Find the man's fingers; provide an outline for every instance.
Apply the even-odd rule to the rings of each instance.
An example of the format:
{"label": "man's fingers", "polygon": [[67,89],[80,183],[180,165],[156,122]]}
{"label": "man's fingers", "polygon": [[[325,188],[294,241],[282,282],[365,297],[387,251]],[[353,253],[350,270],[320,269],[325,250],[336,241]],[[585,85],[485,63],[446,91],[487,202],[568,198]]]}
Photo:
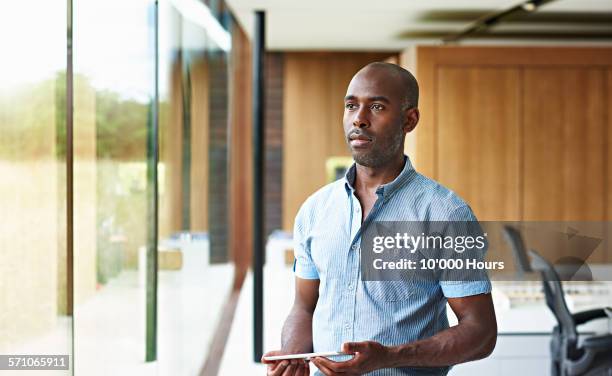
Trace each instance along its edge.
{"label": "man's fingers", "polygon": [[346,362],[336,362],[324,357],[316,357],[312,359],[315,360],[320,364],[329,369],[335,372],[339,372],[342,371],[345,366],[344,363]]}
{"label": "man's fingers", "polygon": [[298,370],[296,371],[295,376],[309,376],[310,372],[309,371],[309,367],[307,363],[303,363],[298,366]]}
{"label": "man's fingers", "polygon": [[368,349],[368,344],[364,342],[347,342],[342,344],[342,352],[349,353],[362,352]]}
{"label": "man's fingers", "polygon": [[295,374],[296,369],[297,365],[293,364],[289,364],[285,369],[283,373],[282,372],[282,376],[294,376]]}
{"label": "man's fingers", "polygon": [[289,362],[285,360],[282,361],[275,364],[268,364],[268,368],[267,373],[268,376],[281,376],[289,364]]}
{"label": "man's fingers", "polygon": [[322,357],[311,358],[312,363],[325,375],[328,376],[335,376],[338,374],[337,373],[325,366],[321,361]]}

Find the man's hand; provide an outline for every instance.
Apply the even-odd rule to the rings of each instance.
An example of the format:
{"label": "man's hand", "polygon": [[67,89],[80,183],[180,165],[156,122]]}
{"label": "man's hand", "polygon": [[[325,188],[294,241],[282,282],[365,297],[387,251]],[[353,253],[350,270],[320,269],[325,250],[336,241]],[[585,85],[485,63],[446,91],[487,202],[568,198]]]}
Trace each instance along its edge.
{"label": "man's hand", "polygon": [[385,368],[389,352],[387,347],[377,342],[371,341],[355,342],[344,343],[342,347],[342,352],[354,354],[353,358],[349,360],[340,362],[336,362],[323,357],[316,357],[311,360],[314,365],[318,367],[321,372],[328,376],[341,375],[347,376],[352,375],[360,375],[378,369]]}
{"label": "man's hand", "polygon": [[270,351],[262,356],[262,362],[262,363],[267,364],[267,376],[309,376],[310,372],[308,363],[302,359],[297,359],[273,361],[264,360],[263,357],[282,355],[286,355],[288,352],[280,351]]}

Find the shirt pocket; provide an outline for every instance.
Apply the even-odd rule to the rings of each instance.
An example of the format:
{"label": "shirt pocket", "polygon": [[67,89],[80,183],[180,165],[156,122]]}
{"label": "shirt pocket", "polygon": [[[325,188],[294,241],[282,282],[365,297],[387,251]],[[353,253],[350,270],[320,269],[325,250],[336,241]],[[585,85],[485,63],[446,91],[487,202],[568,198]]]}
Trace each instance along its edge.
{"label": "shirt pocket", "polygon": [[415,287],[413,279],[408,280],[390,281],[364,281],[364,285],[365,293],[370,296],[371,299],[378,301],[390,302],[407,300],[415,294]]}

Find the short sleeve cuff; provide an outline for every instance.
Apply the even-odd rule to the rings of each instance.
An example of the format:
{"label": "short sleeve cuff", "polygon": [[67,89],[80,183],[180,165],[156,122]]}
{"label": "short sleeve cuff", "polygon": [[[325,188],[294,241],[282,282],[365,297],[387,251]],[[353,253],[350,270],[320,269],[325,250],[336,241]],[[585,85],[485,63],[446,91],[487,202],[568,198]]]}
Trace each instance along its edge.
{"label": "short sleeve cuff", "polygon": [[302,279],[319,279],[319,276],[315,266],[311,264],[309,265],[305,265],[297,259],[294,259],[294,264],[293,268],[294,274],[298,277]]}
{"label": "short sleeve cuff", "polygon": [[460,282],[454,283],[450,282],[442,283],[441,286],[444,296],[448,298],[456,298],[476,295],[490,293],[491,291],[491,284],[489,280],[480,281]]}

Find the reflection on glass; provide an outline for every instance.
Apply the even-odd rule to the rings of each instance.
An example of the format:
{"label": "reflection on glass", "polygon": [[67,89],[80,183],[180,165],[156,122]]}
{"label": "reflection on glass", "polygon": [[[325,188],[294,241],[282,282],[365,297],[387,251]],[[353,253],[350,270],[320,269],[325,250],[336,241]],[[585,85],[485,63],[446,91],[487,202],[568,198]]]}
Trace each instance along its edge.
{"label": "reflection on glass", "polygon": [[[0,72],[0,206],[5,219],[0,230],[0,354],[71,354],[74,364],[69,374],[99,375],[170,374],[197,374],[203,364],[233,278],[233,266],[227,263],[227,219],[228,71],[229,35],[200,1],[160,1],[159,25],[155,19],[156,2],[152,0],[91,2],[73,0],[73,173],[74,259],[67,258],[67,99],[66,2],[37,3],[35,9],[28,2],[12,3],[10,9],[0,12],[0,45],[5,53]],[[147,246],[152,220],[147,202],[152,182],[147,180],[147,137],[156,118],[154,86],[160,89],[159,116],[160,131],[159,198],[158,304],[148,306],[157,310],[157,362],[145,362],[145,350],[153,348],[145,335],[147,320],[146,280]],[[25,25],[44,26],[45,33],[23,32]],[[155,48],[159,47],[159,70],[155,72]],[[159,27],[158,46],[154,34]]]}
{"label": "reflection on glass", "polygon": [[[160,130],[159,267],[159,358],[160,372],[187,375],[197,374],[202,367],[217,325],[221,319],[220,313],[233,281],[233,266],[227,263],[227,156],[227,117],[228,105],[227,52],[219,47],[210,31],[210,19],[203,16],[208,11],[203,4],[195,1],[161,1],[159,14],[160,56],[159,86],[160,90]],[[229,35],[221,28],[221,35]]]}
{"label": "reflection on glass", "polygon": [[[64,136],[66,89],[65,63],[66,59],[66,1],[49,1],[37,3],[35,11],[30,2],[5,3],[0,8],[0,47],[3,51],[0,69],[0,186],[0,211],[2,218],[0,229],[0,354],[71,354],[71,319],[67,310],[65,211],[65,140]],[[34,28],[45,29],[44,33],[33,32]],[[57,374],[70,374],[70,371],[57,371]]]}
{"label": "reflection on glass", "polygon": [[[146,196],[147,189],[146,170],[147,157],[146,148],[147,127],[150,121],[155,76],[154,69],[154,0],[89,2],[75,0],[74,5],[74,209],[75,370],[77,374],[96,375],[130,375],[143,373],[147,366],[145,362],[145,289],[143,268],[139,263],[139,255],[146,246],[147,223]],[[109,18],[113,20],[111,28],[108,23]]]}

